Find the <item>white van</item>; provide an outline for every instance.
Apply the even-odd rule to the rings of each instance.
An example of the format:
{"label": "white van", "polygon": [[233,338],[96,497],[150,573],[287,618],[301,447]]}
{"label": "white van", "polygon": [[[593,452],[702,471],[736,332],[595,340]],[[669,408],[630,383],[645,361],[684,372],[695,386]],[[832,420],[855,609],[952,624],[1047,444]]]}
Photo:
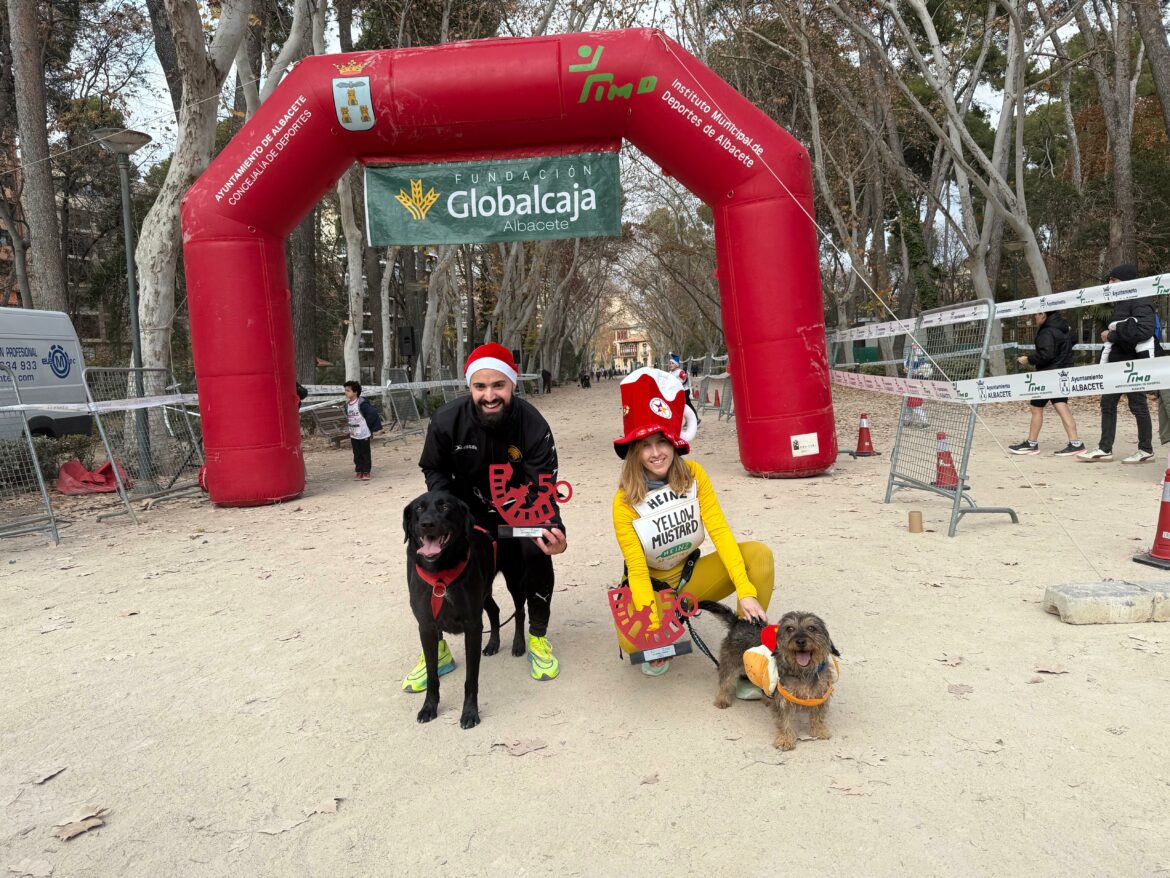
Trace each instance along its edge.
{"label": "white van", "polygon": [[[0,361],[15,373],[22,404],[87,403],[87,397],[83,380],[84,361],[79,341],[68,315],[58,312],[0,307]],[[91,429],[91,416],[84,412],[71,413],[30,410],[28,414],[30,431],[35,435],[58,437],[73,434],[88,434]],[[0,371],[0,406],[16,404],[16,395],[8,374]],[[12,425],[19,423],[10,418],[0,418],[0,439],[10,440],[19,438],[19,429]]]}

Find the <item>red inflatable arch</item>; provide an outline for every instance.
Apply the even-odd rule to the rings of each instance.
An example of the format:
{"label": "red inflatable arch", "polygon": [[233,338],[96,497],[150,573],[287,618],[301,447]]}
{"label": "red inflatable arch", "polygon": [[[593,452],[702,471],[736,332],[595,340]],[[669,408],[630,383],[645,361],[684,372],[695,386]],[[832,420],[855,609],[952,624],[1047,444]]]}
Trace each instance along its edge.
{"label": "red inflatable arch", "polygon": [[[686,51],[658,30],[641,29],[520,39],[494,39],[423,48],[311,57],[299,63],[185,196],[182,211],[188,302],[211,499],[221,505],[257,505],[296,497],[304,488],[284,240],[353,162],[465,160],[614,149],[626,138],[713,208],[723,326],[733,373],[740,456],[747,471],[762,476],[807,476],[827,470],[837,453],[827,362],[808,154],[790,135]],[[361,99],[355,109],[343,98],[351,87]]]}

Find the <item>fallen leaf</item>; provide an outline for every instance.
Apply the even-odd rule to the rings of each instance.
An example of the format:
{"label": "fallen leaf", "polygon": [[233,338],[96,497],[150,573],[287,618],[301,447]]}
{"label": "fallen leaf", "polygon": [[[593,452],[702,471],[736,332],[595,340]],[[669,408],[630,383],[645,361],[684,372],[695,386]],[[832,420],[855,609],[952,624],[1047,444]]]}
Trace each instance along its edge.
{"label": "fallen leaf", "polygon": [[506,748],[509,755],[516,756],[521,756],[536,751],[547,748],[547,743],[540,739],[531,739],[529,740],[500,741],[492,743],[492,748],[502,747]]}
{"label": "fallen leaf", "polygon": [[109,814],[109,808],[94,806],[88,806],[71,819],[55,825],[54,835],[63,841],[67,841],[94,828],[104,825],[103,818]]}
{"label": "fallen leaf", "polygon": [[947,688],[948,692],[958,697],[965,699],[966,696],[974,691],[972,687],[966,684],[950,684]]}
{"label": "fallen leaf", "polygon": [[945,655],[941,658],[934,659],[937,661],[951,667],[955,667],[959,665],[964,661],[962,656]]}
{"label": "fallen leaf", "polygon": [[8,866],[8,871],[24,878],[48,878],[52,873],[54,868],[52,864],[45,860],[34,860],[26,858],[19,863]]}
{"label": "fallen leaf", "polygon": [[52,769],[38,772],[30,779],[31,783],[39,785],[44,783],[66,770],[67,765]]}
{"label": "fallen leaf", "polygon": [[655,784],[659,782],[659,775],[656,773],[642,777],[639,785],[648,785]]}
{"label": "fallen leaf", "polygon": [[854,761],[859,764],[874,767],[882,767],[882,763],[886,761],[887,757],[873,750],[869,750],[857,755],[851,755],[835,754],[833,758],[844,761]]}
{"label": "fallen leaf", "polygon": [[872,791],[864,790],[860,788],[834,785],[830,785],[829,789],[836,791],[848,796],[868,796],[872,794]]}
{"label": "fallen leaf", "polygon": [[1045,678],[1040,676],[1035,676],[1026,681],[1030,684],[1036,684],[1045,682]]}
{"label": "fallen leaf", "polygon": [[593,567],[599,566],[601,563],[600,559],[590,561],[586,562],[586,566]]}
{"label": "fallen leaf", "polygon": [[306,811],[306,815],[311,817],[315,814],[334,814],[338,813],[338,804],[343,800],[342,797],[332,797],[325,800],[313,808]]}
{"label": "fallen leaf", "polygon": [[284,642],[302,638],[302,633],[299,629],[288,634],[275,638],[279,641]]}
{"label": "fallen leaf", "polygon": [[69,627],[72,625],[72,621],[64,620],[66,621],[50,622],[43,626],[40,632],[42,634],[49,633]]}
{"label": "fallen leaf", "polygon": [[1057,664],[1053,664],[1051,665],[1038,665],[1034,668],[1034,672],[1040,674],[1045,674],[1056,675],[1067,674],[1068,670],[1064,666]]}
{"label": "fallen leaf", "polygon": [[139,615],[139,611],[135,610],[125,610],[120,613],[121,617],[129,617]]}

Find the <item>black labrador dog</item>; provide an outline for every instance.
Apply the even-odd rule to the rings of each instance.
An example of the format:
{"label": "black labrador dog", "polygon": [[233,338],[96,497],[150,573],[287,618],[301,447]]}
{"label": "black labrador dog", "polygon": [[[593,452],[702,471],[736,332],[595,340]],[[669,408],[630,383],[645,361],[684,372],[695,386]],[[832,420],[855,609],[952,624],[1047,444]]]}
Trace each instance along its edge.
{"label": "black labrador dog", "polygon": [[478,681],[484,610],[488,614],[490,634],[482,655],[495,655],[500,646],[500,613],[491,593],[495,571],[494,546],[490,535],[474,526],[474,520],[466,504],[449,493],[437,491],[424,493],[404,508],[403,523],[407,548],[407,569],[411,607],[418,624],[421,644],[427,671],[427,687],[424,704],[416,716],[419,723],[429,722],[436,717],[439,701],[438,644],[443,632],[465,634],[466,675],[461,727],[468,730],[479,724]]}

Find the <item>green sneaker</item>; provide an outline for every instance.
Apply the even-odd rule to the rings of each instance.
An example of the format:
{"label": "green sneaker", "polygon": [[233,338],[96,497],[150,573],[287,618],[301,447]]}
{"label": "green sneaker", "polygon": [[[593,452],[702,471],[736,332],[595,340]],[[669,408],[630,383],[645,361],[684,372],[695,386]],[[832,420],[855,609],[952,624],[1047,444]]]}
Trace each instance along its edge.
{"label": "green sneaker", "polygon": [[736,688],[736,698],[740,700],[751,701],[764,699],[764,695],[763,691],[744,677],[740,677],[737,681]]}
{"label": "green sneaker", "polygon": [[559,663],[553,653],[546,637],[538,637],[530,634],[528,640],[528,658],[531,664],[531,675],[534,680],[541,681],[555,679],[559,673]]}
{"label": "green sneaker", "polygon": [[[427,675],[424,655],[420,653],[420,657],[416,666],[403,680],[402,690],[411,693],[420,693],[425,691],[427,687]],[[440,639],[438,653],[438,673],[440,677],[455,670],[455,661],[445,641]]]}

